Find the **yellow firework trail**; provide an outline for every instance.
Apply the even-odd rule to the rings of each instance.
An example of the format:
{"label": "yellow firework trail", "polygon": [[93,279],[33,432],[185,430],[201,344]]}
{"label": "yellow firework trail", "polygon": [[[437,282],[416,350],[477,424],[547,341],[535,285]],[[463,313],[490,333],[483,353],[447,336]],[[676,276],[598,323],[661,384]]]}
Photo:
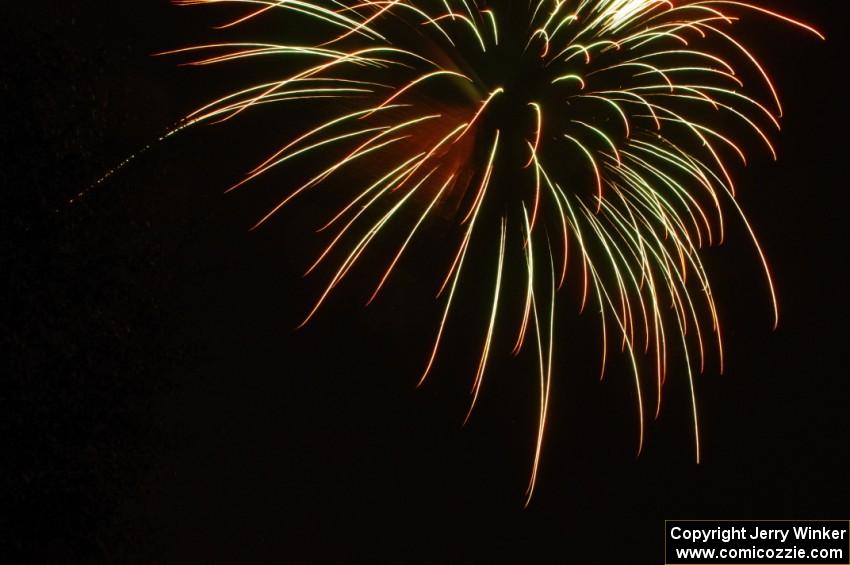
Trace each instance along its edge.
{"label": "yellow firework trail", "polygon": [[[410,245],[430,221],[450,219],[457,227],[457,241],[446,253],[447,273],[433,277],[442,312],[420,382],[424,382],[434,367],[464,281],[477,276],[469,257],[495,257],[495,268],[481,270],[489,279],[472,283],[492,297],[472,386],[469,417],[483,388],[487,366],[499,342],[497,328],[513,312],[517,321],[513,354],[533,348],[540,402],[527,498],[533,495],[543,450],[556,353],[555,318],[557,292],[575,278],[582,309],[594,304],[600,317],[603,376],[610,352],[618,348],[629,360],[636,394],[641,450],[647,411],[659,415],[671,348],[680,349],[691,394],[696,460],[700,455],[695,376],[704,369],[710,340],[722,363],[723,337],[711,285],[699,252],[703,246],[723,242],[727,208],[743,221],[765,273],[775,320],[780,312],[765,254],[735,197],[730,160],[748,161],[744,147],[754,140],[776,158],[769,131],[777,128],[783,111],[776,84],[737,31],[741,19],[778,20],[823,38],[817,30],[800,21],[753,4],[728,0],[380,0],[175,0],[178,5],[218,5],[230,15],[220,26],[222,33],[257,32],[253,25],[268,20],[283,29],[284,43],[256,41],[221,42],[169,51],[199,65],[274,62],[278,78],[240,88],[193,111],[179,127],[225,120],[272,105],[296,103],[299,129],[230,190],[290,165],[315,170],[306,181],[297,183],[257,222],[258,228],[298,197],[356,171],[364,185],[345,194],[338,209],[320,231],[337,230],[308,272],[335,256],[340,261],[303,323],[307,323],[379,237],[398,240],[367,303],[376,300]],[[524,275],[522,292],[509,291],[506,273]]]}

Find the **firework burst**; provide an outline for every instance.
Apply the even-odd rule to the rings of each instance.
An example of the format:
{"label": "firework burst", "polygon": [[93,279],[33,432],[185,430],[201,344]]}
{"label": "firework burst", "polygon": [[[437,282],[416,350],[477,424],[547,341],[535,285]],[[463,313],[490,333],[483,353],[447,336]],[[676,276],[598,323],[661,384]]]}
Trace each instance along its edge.
{"label": "firework burst", "polygon": [[[320,230],[332,235],[308,273],[328,261],[338,261],[302,323],[307,323],[379,237],[395,243],[368,301],[376,299],[425,223],[449,220],[456,228],[456,241],[445,253],[446,269],[433,277],[442,312],[419,384],[426,380],[439,354],[462,284],[486,293],[490,305],[472,383],[470,413],[478,400],[496,341],[496,326],[515,310],[514,355],[528,348],[535,358],[539,396],[538,424],[527,496],[532,496],[540,463],[553,377],[556,296],[563,285],[575,285],[581,309],[594,308],[600,315],[602,373],[611,349],[624,351],[632,370],[642,446],[645,418],[660,411],[671,349],[680,350],[691,394],[696,459],[700,452],[694,375],[704,369],[709,348],[723,358],[723,339],[709,279],[699,249],[722,242],[727,212],[744,222],[766,273],[774,315],[778,321],[777,300],[765,256],[736,199],[729,160],[746,161],[741,139],[759,140],[775,159],[769,131],[778,128],[783,109],[773,82],[756,57],[734,34],[740,19],[749,16],[780,20],[821,36],[806,24],[752,4],[725,0],[429,0],[175,0],[180,5],[219,4],[242,11],[220,27],[241,28],[269,18],[284,27],[285,43],[244,42],[203,45],[168,52],[196,57],[189,64],[204,65],[251,60],[279,60],[281,77],[227,94],[192,113],[181,126],[224,120],[274,104],[298,104],[298,115],[315,116],[313,123],[289,137],[231,190],[298,161],[316,169],[296,184],[256,223],[258,228],[298,197],[341,177],[359,182],[344,191],[333,185],[339,206]],[[492,256],[492,268],[480,273],[470,267],[470,255]],[[521,290],[508,288],[507,274],[522,274]]]}

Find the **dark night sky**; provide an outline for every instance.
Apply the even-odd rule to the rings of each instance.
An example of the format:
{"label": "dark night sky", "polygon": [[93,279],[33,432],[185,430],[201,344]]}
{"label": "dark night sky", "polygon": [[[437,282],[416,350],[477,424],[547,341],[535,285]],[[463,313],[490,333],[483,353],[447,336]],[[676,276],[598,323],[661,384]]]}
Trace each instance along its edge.
{"label": "dark night sky", "polygon": [[276,132],[262,121],[196,129],[155,148],[73,207],[64,201],[193,108],[229,86],[226,71],[184,69],[152,52],[209,40],[210,14],[154,1],[31,3],[1,7],[3,121],[0,125],[2,259],[0,431],[0,554],[5,562],[259,563],[264,562],[474,562],[661,563],[663,519],[850,518],[847,352],[847,219],[839,197],[847,188],[846,3],[824,0],[763,2],[792,12],[827,32],[827,44],[780,26],[751,38],[783,91],[787,116],[778,139],[778,164],[755,152],[752,166],[738,172],[741,198],[771,258],[784,310],[780,330],[773,332],[762,279],[743,233],[732,229],[729,246],[707,252],[730,345],[726,375],[707,374],[699,380],[705,463],[693,464],[686,390],[672,383],[662,419],[650,425],[646,451],[635,460],[635,423],[628,379],[614,370],[603,385],[596,381],[595,339],[567,307],[560,316],[576,332],[559,361],[553,413],[537,495],[529,509],[522,508],[533,437],[534,381],[523,362],[497,357],[478,411],[468,426],[461,428],[474,353],[454,349],[426,388],[414,389],[435,320],[427,265],[402,271],[382,302],[363,310],[361,288],[346,289],[306,330],[292,331],[316,290],[300,273],[319,245],[297,213],[256,232],[247,231],[275,190],[221,195],[259,155],[246,139],[274,141]]}

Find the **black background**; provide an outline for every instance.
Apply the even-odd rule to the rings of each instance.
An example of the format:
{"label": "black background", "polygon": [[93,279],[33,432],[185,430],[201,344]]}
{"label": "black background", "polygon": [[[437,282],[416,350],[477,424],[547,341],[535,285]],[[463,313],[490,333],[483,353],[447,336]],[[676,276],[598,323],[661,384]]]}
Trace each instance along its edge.
{"label": "black background", "polygon": [[521,360],[496,359],[474,419],[462,429],[474,352],[448,349],[448,358],[423,389],[414,389],[435,320],[427,269],[402,271],[380,303],[363,310],[361,288],[348,289],[303,331],[292,331],[316,292],[317,281],[300,275],[320,244],[296,212],[256,232],[247,231],[267,201],[250,193],[221,195],[276,140],[274,128],[248,117],[242,125],[197,128],[151,150],[74,206],[65,201],[198,105],[228,90],[232,73],[182,68],[153,52],[212,40],[213,13],[153,1],[4,4],[1,10],[3,119],[0,125],[2,228],[2,386],[0,390],[0,550],[6,562],[534,562],[661,563],[665,519],[819,519],[848,517],[847,230],[847,90],[846,6],[841,2],[769,2],[823,28],[828,43],[780,26],[753,26],[748,34],[782,90],[787,113],[778,141],[779,163],[753,150],[752,166],[738,172],[742,200],[772,260],[783,311],[780,329],[774,333],[762,278],[743,233],[732,229],[729,245],[707,253],[727,332],[729,368],[723,377],[711,371],[698,380],[705,462],[694,465],[686,389],[672,383],[661,420],[651,424],[645,453],[636,459],[634,410],[627,375],[614,369],[602,385],[596,380],[595,339],[566,306],[562,314],[570,344],[559,357],[552,418],[537,495],[528,509],[522,509],[534,428],[534,377]]}

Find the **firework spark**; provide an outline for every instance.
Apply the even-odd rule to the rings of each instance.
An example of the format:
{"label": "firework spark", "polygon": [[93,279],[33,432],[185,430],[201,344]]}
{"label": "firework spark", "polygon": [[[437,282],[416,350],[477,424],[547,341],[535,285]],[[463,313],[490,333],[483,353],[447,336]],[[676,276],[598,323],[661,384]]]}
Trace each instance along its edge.
{"label": "firework spark", "polygon": [[[702,247],[723,242],[726,209],[740,219],[748,230],[766,274],[774,316],[780,313],[766,257],[736,199],[729,159],[747,160],[741,142],[751,136],[776,157],[768,130],[779,127],[782,108],[774,83],[754,54],[733,34],[741,18],[753,16],[780,20],[823,37],[807,24],[758,6],[730,0],[430,0],[174,0],[179,5],[217,5],[244,10],[220,28],[241,28],[276,17],[290,43],[245,42],[202,45],[168,52],[194,56],[193,65],[272,59],[280,64],[279,78],[234,91],[194,111],[180,126],[224,120],[273,104],[298,103],[298,112],[316,119],[256,166],[232,190],[295,161],[316,167],[303,183],[297,183],[253,227],[260,227],[296,198],[354,170],[367,181],[341,198],[340,207],[320,230],[337,230],[308,272],[336,256],[338,264],[302,323],[307,323],[379,236],[398,241],[368,301],[378,297],[423,224],[448,217],[459,227],[456,243],[446,254],[446,272],[434,276],[442,313],[420,383],[427,379],[440,352],[461,284],[471,278],[470,254],[492,255],[493,267],[472,283],[492,297],[471,390],[470,414],[479,397],[496,341],[495,330],[506,309],[517,307],[514,354],[531,348],[539,378],[539,422],[526,497],[532,497],[540,463],[553,380],[556,296],[566,282],[576,280],[582,311],[590,304],[600,313],[602,374],[611,348],[621,349],[630,362],[636,395],[641,450],[646,414],[659,415],[672,347],[681,351],[690,388],[696,458],[700,461],[699,428],[693,376],[704,369],[710,341],[714,342],[722,371],[723,340],[712,288],[699,254]],[[506,273],[523,273],[523,292],[507,292]]]}

